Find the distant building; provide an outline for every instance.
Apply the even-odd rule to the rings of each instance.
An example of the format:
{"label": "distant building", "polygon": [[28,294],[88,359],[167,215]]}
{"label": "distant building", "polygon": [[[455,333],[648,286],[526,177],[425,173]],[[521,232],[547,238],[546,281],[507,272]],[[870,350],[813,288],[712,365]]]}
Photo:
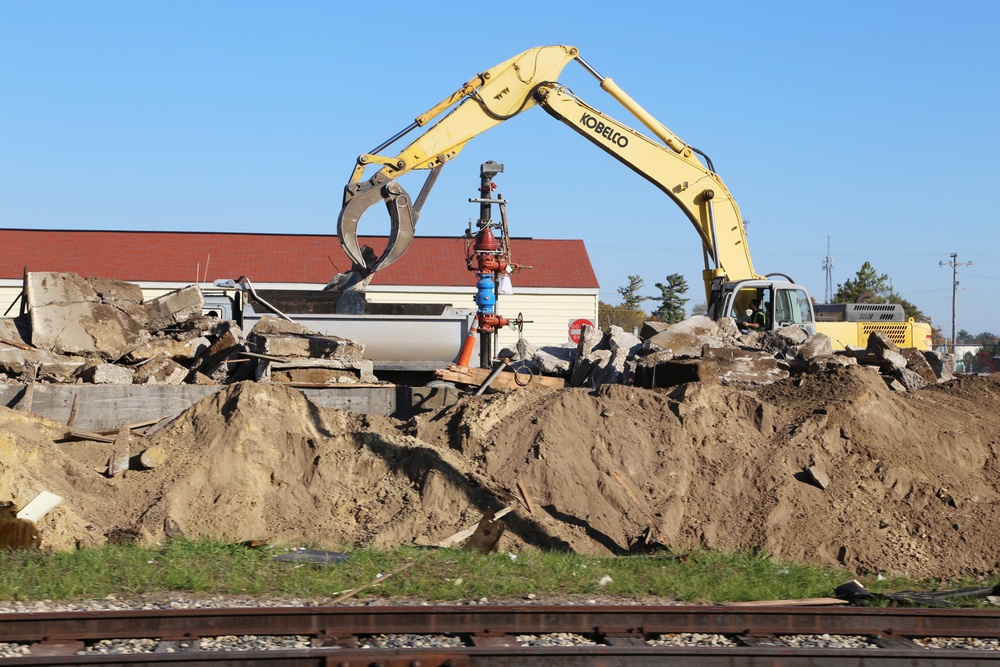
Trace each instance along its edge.
{"label": "distant building", "polygon": [[[257,289],[321,290],[335,274],[351,268],[336,236],[192,232],[67,231],[0,229],[0,315],[15,316],[24,271],[74,272],[81,275],[129,281],[141,286],[147,299],[195,282],[209,287],[214,280],[248,277]],[[512,274],[514,294],[499,296],[496,312],[511,319],[521,313],[527,322],[523,336],[535,345],[568,343],[570,323],[584,319],[597,322],[599,285],[582,240],[511,238],[512,261],[527,268]],[[446,237],[416,237],[402,258],[374,276],[367,292],[370,303],[439,303],[474,310],[475,274],[466,267],[466,239]],[[380,251],[386,244],[386,237],[363,237],[358,240]],[[501,347],[517,342],[517,333],[505,328],[498,341]]]}

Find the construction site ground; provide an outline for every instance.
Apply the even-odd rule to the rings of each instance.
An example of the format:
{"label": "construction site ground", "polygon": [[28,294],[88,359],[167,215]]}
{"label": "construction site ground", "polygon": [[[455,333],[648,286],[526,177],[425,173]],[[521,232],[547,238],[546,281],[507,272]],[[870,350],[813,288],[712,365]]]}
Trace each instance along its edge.
{"label": "construction site ground", "polygon": [[658,546],[677,551],[697,549],[755,549],[783,560],[845,566],[855,572],[934,578],[990,575],[1000,571],[997,538],[1000,533],[1000,376],[967,376],[909,393],[893,392],[875,369],[849,366],[749,389],[697,383],[652,390],[611,384],[597,390],[532,388],[465,398],[443,410],[426,412],[409,421],[320,407],[295,389],[275,384],[240,382],[207,397],[152,434],[128,438],[131,455],[156,446],[164,456],[158,466],[107,477],[110,444],[83,440],[64,441],[66,426],[22,411],[0,407],[0,497],[22,507],[43,490],[59,495],[64,501],[38,521],[43,548],[64,550],[97,545],[126,536],[151,544],[176,536],[269,541],[286,545],[341,549],[436,543],[479,521],[484,511],[513,507],[497,548],[502,550],[555,549],[598,555],[619,555]]}

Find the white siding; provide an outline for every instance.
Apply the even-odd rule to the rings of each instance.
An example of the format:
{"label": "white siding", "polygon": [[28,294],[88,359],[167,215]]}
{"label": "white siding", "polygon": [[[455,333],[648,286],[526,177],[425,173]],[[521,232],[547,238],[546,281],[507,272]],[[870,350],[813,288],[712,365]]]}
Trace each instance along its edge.
{"label": "white siding", "polygon": [[[582,318],[597,322],[598,290],[566,289],[518,289],[515,285],[515,295],[499,295],[496,313],[511,320],[522,314],[526,322],[522,336],[535,346],[546,345],[559,345],[569,342],[569,323],[573,320]],[[431,287],[420,291],[397,291],[390,287],[368,288],[368,300],[373,303],[446,303],[454,307],[475,311],[474,289],[471,285],[468,289],[435,290]],[[513,346],[518,338],[518,332],[505,328],[499,333],[498,342],[499,347]]]}
{"label": "white siding", "polygon": [[[521,313],[526,321],[523,337],[534,345],[559,345],[569,342],[568,329],[570,321],[583,318],[597,322],[598,289],[519,288],[515,285],[515,295],[499,295],[497,310],[498,315],[512,319]],[[370,287],[367,294],[371,303],[445,303],[457,308],[476,311],[473,299],[475,290],[471,284],[468,288],[403,288],[388,286]],[[13,302],[21,290],[21,280],[0,280],[0,315]],[[145,299],[151,299],[187,284],[141,283]],[[322,289],[323,285],[283,284],[255,284],[255,289]],[[500,348],[515,345],[518,333],[505,327],[499,334],[498,343]],[[17,316],[20,307],[15,305],[7,316]]]}

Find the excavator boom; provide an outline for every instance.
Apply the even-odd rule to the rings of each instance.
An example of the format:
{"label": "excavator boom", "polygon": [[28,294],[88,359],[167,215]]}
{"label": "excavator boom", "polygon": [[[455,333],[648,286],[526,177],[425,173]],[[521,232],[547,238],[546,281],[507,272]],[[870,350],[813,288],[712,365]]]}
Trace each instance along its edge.
{"label": "excavator boom", "polygon": [[[345,251],[362,273],[371,274],[401,257],[412,237],[422,202],[442,165],[456,156],[472,138],[537,105],[591,141],[658,187],[679,206],[697,230],[704,248],[706,293],[713,279],[760,279],[753,269],[738,207],[721,178],[699,160],[695,151],[649,114],[609,78],[605,78],[579,57],[577,48],[558,45],[532,48],[470,79],[458,90],[416,118],[413,124],[371,153],[360,155],[345,192],[344,205],[338,224],[338,234]],[[574,59],[598,79],[602,87],[654,133],[661,141],[647,137],[584,103],[556,81],[565,66]],[[360,248],[357,239],[358,222],[366,209],[380,201],[387,205],[392,223],[391,241],[378,259]],[[413,170],[433,170],[415,205],[394,180]],[[379,152],[415,128],[426,126],[447,110],[451,110],[394,157]],[[380,167],[375,175],[364,182],[365,170],[372,165]]]}

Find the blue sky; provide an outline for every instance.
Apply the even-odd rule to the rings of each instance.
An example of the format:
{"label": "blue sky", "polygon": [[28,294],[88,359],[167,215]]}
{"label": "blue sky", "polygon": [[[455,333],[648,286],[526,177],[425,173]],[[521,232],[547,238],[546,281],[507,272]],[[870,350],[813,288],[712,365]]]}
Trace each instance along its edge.
{"label": "blue sky", "polygon": [[[834,289],[868,261],[950,336],[952,284],[951,253],[958,253],[959,272],[957,329],[1000,332],[996,293],[1000,285],[999,213],[994,198],[1000,178],[1000,132],[997,128],[1000,3],[895,1],[655,3],[593,6],[582,2],[424,3],[69,1],[0,2],[0,226],[16,228],[162,230],[334,234],[345,182],[358,154],[370,151],[476,74],[532,46],[574,44],[589,63],[618,84],[682,139],[708,154],[749,221],[748,238],[757,271],[786,273],[823,301],[827,282],[823,264],[829,238]],[[506,165],[496,182],[506,200],[513,236],[584,238],[606,302],[619,303],[618,289],[633,273],[644,277],[649,295],[672,272],[688,278],[690,305],[703,301],[700,246],[694,230],[676,207],[654,187],[536,108],[475,139],[445,168],[416,228],[419,235],[460,236],[479,211],[474,204],[480,163],[491,159]],[[560,79],[587,102],[635,128],[639,126],[573,62]],[[387,233],[388,221],[366,217],[361,232]],[[422,172],[402,182],[415,195]]]}

